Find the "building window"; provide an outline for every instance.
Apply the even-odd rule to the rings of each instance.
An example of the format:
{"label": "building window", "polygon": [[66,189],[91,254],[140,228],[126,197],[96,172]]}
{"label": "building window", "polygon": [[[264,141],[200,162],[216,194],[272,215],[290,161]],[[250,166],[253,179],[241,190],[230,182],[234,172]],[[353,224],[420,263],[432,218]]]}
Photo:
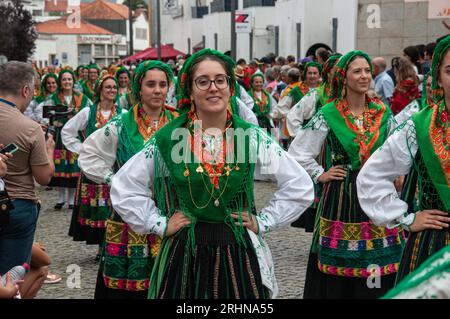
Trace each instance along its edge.
{"label": "building window", "polygon": [[95,56],[105,56],[105,45],[95,45]]}
{"label": "building window", "polygon": [[42,16],[43,14],[42,15],[42,10],[32,10],[32,16]]}
{"label": "building window", "polygon": [[136,37],[137,39],[146,40],[147,38],[147,30],[145,29],[140,28],[136,28]]}
{"label": "building window", "polygon": [[111,56],[109,57],[113,56],[113,45],[108,45],[108,56]]}
{"label": "building window", "polygon": [[96,64],[100,67],[104,67],[106,64],[106,59],[102,58],[100,59],[96,58],[95,61]]}
{"label": "building window", "polygon": [[91,52],[91,45],[89,44],[81,44],[78,46],[80,54],[89,54],[90,56]]}

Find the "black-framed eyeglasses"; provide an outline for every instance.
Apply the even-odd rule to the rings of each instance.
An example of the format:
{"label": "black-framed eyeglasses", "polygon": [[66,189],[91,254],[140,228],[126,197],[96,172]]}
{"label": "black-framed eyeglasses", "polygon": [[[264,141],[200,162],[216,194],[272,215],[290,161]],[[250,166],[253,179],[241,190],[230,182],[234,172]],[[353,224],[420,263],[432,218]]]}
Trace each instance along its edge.
{"label": "black-framed eyeglasses", "polygon": [[229,84],[230,77],[226,75],[218,75],[214,80],[210,80],[208,77],[204,76],[198,77],[198,78],[194,80],[196,87],[200,90],[206,91],[210,89],[210,88],[213,82],[218,90],[223,90],[227,88],[228,88]]}

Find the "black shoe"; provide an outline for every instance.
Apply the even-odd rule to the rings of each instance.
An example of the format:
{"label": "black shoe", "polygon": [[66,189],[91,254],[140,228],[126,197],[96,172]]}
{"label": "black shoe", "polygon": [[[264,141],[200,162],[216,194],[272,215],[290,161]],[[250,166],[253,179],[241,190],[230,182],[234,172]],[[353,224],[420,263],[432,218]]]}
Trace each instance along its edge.
{"label": "black shoe", "polygon": [[57,203],[54,207],[55,210],[61,210],[65,203],[64,202],[62,203]]}
{"label": "black shoe", "polygon": [[74,209],[74,205],[69,205],[68,208],[70,209]]}

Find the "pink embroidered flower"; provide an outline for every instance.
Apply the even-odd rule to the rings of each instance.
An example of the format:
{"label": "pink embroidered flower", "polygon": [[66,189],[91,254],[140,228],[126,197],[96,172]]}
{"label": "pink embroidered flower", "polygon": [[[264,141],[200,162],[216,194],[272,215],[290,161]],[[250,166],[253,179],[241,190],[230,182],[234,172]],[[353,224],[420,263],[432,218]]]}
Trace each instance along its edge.
{"label": "pink embroidered flower", "polygon": [[107,250],[108,254],[114,256],[118,256],[119,254],[120,249],[118,245],[110,244],[107,245]]}

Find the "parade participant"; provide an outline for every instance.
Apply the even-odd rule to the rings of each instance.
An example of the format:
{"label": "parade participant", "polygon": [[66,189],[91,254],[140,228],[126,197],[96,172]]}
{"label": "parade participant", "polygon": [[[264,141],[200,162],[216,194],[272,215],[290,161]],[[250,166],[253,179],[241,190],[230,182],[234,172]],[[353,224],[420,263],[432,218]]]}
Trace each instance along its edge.
{"label": "parade participant", "polygon": [[133,94],[131,88],[132,87],[131,80],[131,76],[129,72],[126,68],[122,66],[117,71],[115,74],[118,84],[119,82],[118,94],[120,105],[122,108],[127,110],[132,107],[135,103],[134,104]]}
{"label": "parade participant", "polygon": [[315,62],[307,62],[303,74],[304,80],[294,87],[289,91],[289,97],[284,98],[280,103],[280,108],[290,110],[292,106],[296,104],[311,90],[316,88],[319,84],[322,67],[319,63]]}
{"label": "parade participant", "polygon": [[400,58],[395,69],[394,70],[397,83],[395,87],[391,104],[391,109],[395,116],[404,109],[403,108],[407,105],[412,101],[420,97],[418,86],[419,82],[415,72],[411,64],[408,60],[404,58]]}
{"label": "parade participant", "polygon": [[280,134],[282,139],[285,143],[286,148],[288,147],[291,135],[290,134],[287,127],[287,115],[293,106],[297,104],[306,94],[317,87],[320,77],[320,73],[322,70],[322,66],[316,62],[307,62],[303,74],[305,81],[300,81],[293,85],[291,84],[285,91],[280,101],[274,111],[274,118],[280,119]]}
{"label": "parade participant", "polygon": [[85,75],[84,70],[87,68],[83,65],[79,65],[76,70],[75,72],[76,78],[77,76],[76,82],[74,86],[74,89],[78,92],[83,92],[83,82],[87,81],[88,80],[87,76],[85,79]]}
{"label": "parade participant", "polygon": [[[329,102],[331,91],[331,81],[332,75],[335,71],[335,67],[339,59],[342,55],[337,53],[330,56],[328,60],[325,63],[322,70],[322,77],[323,81],[319,88],[312,90],[295,105],[291,109],[287,115],[286,120],[286,127],[291,137],[294,137],[300,128],[307,123],[318,110],[321,107]],[[299,220],[295,221],[292,225],[294,227],[304,228],[306,232],[313,232],[316,216],[317,205],[320,199],[322,188],[320,184],[315,184],[315,194],[316,194],[314,203],[305,213],[300,216]]]}
{"label": "parade participant", "polygon": [[[70,210],[73,208],[75,191],[79,174],[79,170],[77,162],[77,155],[66,149],[63,144],[61,136],[61,132],[62,128],[70,116],[53,121],[55,128],[55,143],[56,143],[54,155],[55,173],[49,185],[52,187],[58,187],[58,201],[54,208],[58,210],[62,209],[66,201],[66,190],[67,192],[67,201]],[[75,114],[85,107],[90,107],[92,103],[87,96],[74,90],[74,86],[75,74],[69,69],[62,69],[58,76],[58,90],[45,101],[41,104],[51,106],[64,105],[71,109]]]}
{"label": "parade participant", "polygon": [[319,88],[312,90],[288,111],[286,118],[286,127],[291,137],[295,137],[300,127],[307,123],[317,111],[321,107],[325,105],[329,102],[331,91],[331,79],[335,69],[335,67],[339,59],[342,55],[337,53],[331,55],[324,65],[322,72],[322,79],[323,81]]}
{"label": "parade participant", "polygon": [[[304,298],[374,298],[383,296],[393,286],[404,242],[403,233],[400,228],[389,229],[375,226],[364,213],[359,205],[356,194],[356,178],[360,169],[372,153],[384,142],[395,122],[390,111],[380,100],[372,99],[367,96],[371,80],[371,61],[367,54],[361,51],[351,51],[340,59],[332,80],[331,102],[320,108],[307,125],[300,129],[289,150],[290,154],[307,170],[314,182],[323,184],[323,191],[318,206],[312,246],[309,257],[305,285]],[[380,276],[380,289],[370,289],[367,284],[367,277]],[[318,164],[316,160],[321,153],[323,166]],[[379,268],[373,270],[369,267],[375,263]]]}
{"label": "parade participant", "polygon": [[[133,92],[135,101],[139,101],[126,113],[112,119],[107,125],[91,134],[85,141],[80,152],[79,162],[83,172],[89,179],[99,184],[110,184],[113,176],[117,169],[124,165],[134,154],[140,151],[153,134],[177,116],[177,112],[172,108],[164,105],[167,92],[173,77],[170,67],[160,61],[145,61],[136,68],[133,84]],[[100,263],[95,292],[95,299],[147,298],[149,283],[152,266],[158,250],[160,239],[155,235],[140,235],[133,231],[120,217],[117,213],[113,212],[106,224],[106,235]]]}
{"label": "parade participant", "polygon": [[[450,164],[449,139],[450,133],[448,115],[450,111],[450,36],[446,36],[435,48],[431,67],[432,87],[432,98],[427,100],[427,106],[397,128],[395,132],[375,154],[369,159],[357,180],[359,201],[366,214],[378,225],[387,225],[391,227],[401,225],[409,230],[409,235],[400,265],[397,282],[416,269],[430,256],[449,245],[450,241],[449,225],[450,221]],[[398,197],[393,181],[398,175],[406,175],[402,197]],[[418,192],[418,203],[413,199]]]}
{"label": "parade participant", "polygon": [[[113,179],[111,190],[111,198],[115,209],[134,230],[143,234],[156,234],[163,238],[158,256],[153,269],[148,298],[263,298],[276,295],[277,288],[269,250],[259,235],[274,229],[286,226],[309,206],[313,199],[313,186],[306,173],[265,131],[242,120],[230,112],[235,81],[233,60],[217,51],[204,48],[187,59],[181,71],[177,88],[181,110],[186,110],[180,116],[157,132],[144,149],[123,166]],[[253,191],[253,176],[257,160],[265,170],[276,178],[279,186],[268,206],[259,213],[256,212]],[[173,131],[183,132],[184,140],[172,140]],[[176,145],[184,145],[176,158],[170,156]],[[234,132],[245,132],[246,137],[240,140]]]}
{"label": "parade participant", "polygon": [[254,105],[252,110],[257,117],[259,127],[266,129],[270,135],[270,129],[274,127],[272,119],[271,120],[272,112],[278,103],[275,100],[268,92],[263,89],[264,81],[264,75],[260,73],[255,73],[252,77],[250,83],[250,89],[248,93],[254,101]]}
{"label": "parade participant", "polygon": [[[74,241],[86,241],[87,244],[95,244],[99,245],[99,252],[96,258],[100,259],[100,250],[103,245],[106,220],[110,217],[112,209],[109,197],[109,186],[105,183],[99,184],[94,182],[89,179],[81,172],[77,187],[75,201],[69,233],[69,236],[73,237]],[[79,112],[65,124],[61,132],[62,140],[66,148],[74,154],[78,155],[82,148],[82,142],[79,138],[81,132],[83,139],[85,139],[103,126],[116,115],[121,113],[121,109],[117,102],[117,89],[118,85],[116,79],[113,75],[106,75],[97,82],[95,91],[97,98],[93,105],[83,109]]]}
{"label": "parade participant", "polygon": [[52,73],[47,73],[49,74],[44,75],[41,82],[41,87],[40,94],[32,100],[27,109],[23,114],[28,117],[42,125],[47,123],[47,120],[43,118],[42,102],[43,102],[50,96],[55,93],[58,88],[58,78],[56,74]]}
{"label": "parade participant", "polygon": [[91,64],[86,67],[88,70],[88,80],[82,83],[83,93],[85,95],[91,100],[95,100],[95,85],[100,75],[100,68],[95,64]]}

